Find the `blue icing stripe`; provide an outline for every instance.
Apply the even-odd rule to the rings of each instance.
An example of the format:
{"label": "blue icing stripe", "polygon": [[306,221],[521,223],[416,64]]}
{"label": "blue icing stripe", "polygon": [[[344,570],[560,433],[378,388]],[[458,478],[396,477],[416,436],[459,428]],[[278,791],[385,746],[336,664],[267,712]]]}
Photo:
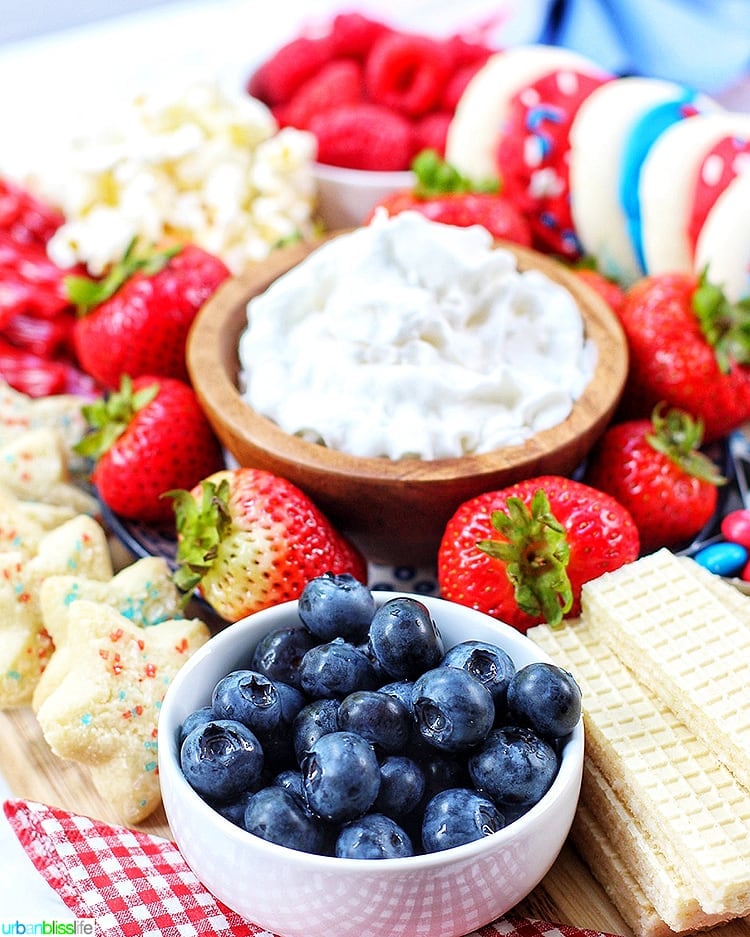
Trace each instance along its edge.
{"label": "blue icing stripe", "polygon": [[660,135],[672,125],[696,113],[698,109],[696,104],[697,92],[685,88],[683,93],[675,99],[656,105],[645,112],[634,122],[622,151],[622,161],[619,184],[619,199],[625,215],[628,234],[641,271],[646,271],[643,251],[639,189],[640,178],[643,164],[652,146]]}

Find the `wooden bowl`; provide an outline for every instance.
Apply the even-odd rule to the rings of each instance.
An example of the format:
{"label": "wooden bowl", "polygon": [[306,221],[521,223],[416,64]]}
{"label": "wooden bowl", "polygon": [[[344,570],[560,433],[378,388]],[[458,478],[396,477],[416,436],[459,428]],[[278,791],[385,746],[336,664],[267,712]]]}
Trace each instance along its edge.
{"label": "wooden bowl", "polygon": [[537,268],[569,289],[581,307],[587,336],[595,342],[598,352],[594,376],[564,422],[538,433],[524,443],[487,453],[440,460],[369,458],[349,455],[293,436],[253,410],[242,398],[238,389],[238,344],[246,325],[246,303],[308,255],[316,245],[298,244],[280,250],[224,283],[198,314],[188,339],[187,364],[197,394],[223,445],[240,465],[266,469],[300,486],[336,526],[352,538],[371,561],[397,565],[434,565],[444,527],[460,503],[472,497],[539,474],[572,474],[609,423],[623,390],[628,365],[627,344],[618,320],[600,296],[561,264],[541,254],[509,244],[501,245],[514,253],[520,269]]}

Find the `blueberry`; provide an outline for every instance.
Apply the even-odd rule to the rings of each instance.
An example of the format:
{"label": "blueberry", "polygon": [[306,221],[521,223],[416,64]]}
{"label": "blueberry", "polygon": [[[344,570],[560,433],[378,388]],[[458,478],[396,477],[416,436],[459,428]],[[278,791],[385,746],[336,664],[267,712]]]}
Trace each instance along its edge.
{"label": "blueberry", "polygon": [[259,791],[249,798],[244,817],[244,826],[247,831],[268,841],[296,850],[313,853],[321,853],[327,851],[328,831],[312,816],[305,809],[296,796],[283,787],[272,785]]}
{"label": "blueberry", "polygon": [[513,806],[531,806],[539,801],[550,788],[557,774],[559,766],[558,756],[551,744],[525,727],[507,727],[494,730],[479,751],[469,757],[469,772],[473,783],[477,790],[485,794],[498,804],[507,804]]}
{"label": "blueberry", "polygon": [[413,856],[414,852],[411,840],[407,834],[392,818],[373,812],[344,825],[337,838],[335,846],[335,854],[337,858],[372,859],[402,858]]}
{"label": "blueberry", "polygon": [[304,805],[306,805],[304,793],[302,774],[299,770],[291,769],[286,769],[276,774],[272,781],[272,785],[283,787],[295,796]]}
{"label": "blueberry", "polygon": [[426,784],[424,772],[416,762],[407,756],[391,755],[382,759],[380,763],[381,780],[378,794],[372,809],[395,819],[399,819],[410,815],[416,810],[424,795]]}
{"label": "blueberry", "polygon": [[329,572],[314,578],[307,583],[299,598],[298,607],[300,618],[311,633],[324,643],[339,637],[355,644],[366,640],[371,619],[375,611],[375,602],[371,590],[349,573],[335,574]]}
{"label": "blueberry", "polygon": [[304,628],[281,628],[270,632],[262,638],[256,647],[251,660],[251,669],[263,674],[273,681],[279,681],[300,688],[299,675],[299,665],[306,651],[318,643],[315,637]]}
{"label": "blueberry", "polygon": [[398,597],[388,601],[375,612],[370,627],[370,644],[374,654],[384,671],[393,679],[413,679],[425,671],[438,665],[444,654],[442,637],[426,606],[418,600],[410,597]]}
{"label": "blueberry", "polygon": [[255,793],[258,788],[256,787],[239,795],[236,799],[224,804],[220,803],[213,804],[214,809],[233,824],[244,828],[244,819],[246,807],[249,799]]}
{"label": "blueberry", "polygon": [[315,742],[324,735],[337,730],[338,726],[337,716],[339,701],[329,698],[312,701],[302,708],[295,718],[292,725],[292,740],[295,756],[298,762],[309,752]]}
{"label": "blueberry", "polygon": [[516,717],[519,723],[530,726],[539,736],[550,739],[559,738],[569,734],[578,723],[581,713],[581,690],[572,675],[558,666],[543,662],[534,662],[520,669],[509,683],[507,699],[508,712],[511,718]]}
{"label": "blueberry", "polygon": [[492,801],[478,793],[466,788],[451,788],[437,794],[426,804],[422,825],[422,841],[425,851],[429,853],[448,849],[481,839],[503,828],[505,824],[504,817]]}
{"label": "blueberry", "polygon": [[440,752],[427,744],[430,751],[427,755],[418,759],[418,763],[425,777],[425,784],[424,803],[436,794],[447,789],[457,787],[471,787],[472,785],[468,770],[467,762],[465,757]]}
{"label": "blueberry", "polygon": [[368,657],[348,641],[338,638],[330,642],[318,645],[305,654],[300,665],[300,680],[303,691],[313,698],[330,697],[342,698],[357,689],[373,689],[378,683],[375,671]]}
{"label": "blueberry", "polygon": [[414,682],[413,703],[416,725],[424,739],[442,751],[457,752],[473,747],[486,739],[492,728],[495,716],[494,704],[489,690],[465,670],[453,667],[440,667],[427,671]]}
{"label": "blueberry", "polygon": [[379,687],[380,692],[393,696],[404,704],[413,715],[413,680],[408,680],[404,679],[390,682]]}
{"label": "blueberry", "polygon": [[493,698],[497,710],[501,710],[505,705],[508,685],[516,670],[515,665],[508,653],[501,648],[490,643],[476,640],[470,640],[458,644],[449,649],[443,658],[442,665],[457,667],[464,669],[486,686]]}
{"label": "blueberry", "polygon": [[281,707],[281,718],[278,725],[273,731],[265,733],[257,732],[266,756],[267,767],[273,767],[277,768],[285,764],[296,763],[296,754],[294,748],[293,723],[300,710],[307,704],[307,699],[302,692],[289,684],[276,681],[274,685],[279,695]]}
{"label": "blueberry", "polygon": [[185,719],[180,728],[178,743],[180,747],[189,733],[196,727],[211,721],[216,717],[211,706],[204,706],[190,713]]}
{"label": "blueberry", "polygon": [[322,736],[315,742],[301,764],[305,795],[308,806],[319,818],[339,823],[358,818],[368,811],[377,796],[380,783],[380,769],[374,749],[367,740],[354,733],[339,731]]}
{"label": "blueberry", "polygon": [[341,702],[338,712],[338,726],[340,730],[355,732],[370,741],[375,747],[376,751],[393,754],[403,751],[406,747],[411,735],[412,725],[411,713],[397,698],[375,690],[360,690],[347,695]]}
{"label": "blueberry", "polygon": [[266,735],[278,728],[282,717],[282,708],[279,694],[274,684],[265,675],[249,670],[237,670],[223,677],[215,686],[212,697],[212,706],[217,718],[232,719],[243,723],[257,733]]}
{"label": "blueberry", "polygon": [[264,754],[257,738],[249,728],[240,722],[229,720],[215,720],[195,727],[186,738],[180,750],[180,759],[182,771],[189,784],[205,799],[220,802],[229,802],[254,786],[261,776],[264,765]]}

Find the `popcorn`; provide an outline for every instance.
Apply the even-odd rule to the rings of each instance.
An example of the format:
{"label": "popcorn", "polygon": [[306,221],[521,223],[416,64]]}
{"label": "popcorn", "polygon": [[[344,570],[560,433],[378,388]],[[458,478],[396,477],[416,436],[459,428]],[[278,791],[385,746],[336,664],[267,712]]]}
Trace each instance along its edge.
{"label": "popcorn", "polygon": [[95,277],[121,257],[134,236],[151,244],[168,238],[192,242],[222,258],[235,274],[249,261],[263,260],[277,244],[296,237],[309,238],[314,234],[315,185],[312,170],[317,144],[312,134],[292,128],[279,129],[273,115],[262,103],[242,93],[231,95],[213,84],[201,84],[173,94],[164,88],[136,99],[118,116],[116,125],[98,134],[71,142],[68,153],[35,180],[35,186],[64,212],[66,221],[47,246],[51,258],[63,268],[83,263]]}

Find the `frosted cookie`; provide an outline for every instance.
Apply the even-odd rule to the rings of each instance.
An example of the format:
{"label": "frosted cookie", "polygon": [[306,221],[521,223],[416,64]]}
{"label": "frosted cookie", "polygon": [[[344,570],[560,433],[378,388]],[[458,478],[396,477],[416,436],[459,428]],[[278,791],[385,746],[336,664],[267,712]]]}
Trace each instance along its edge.
{"label": "frosted cookie", "polygon": [[[590,760],[585,760],[581,799],[587,810],[596,820],[630,876],[634,880],[656,914],[673,932],[684,932],[713,926],[727,919],[727,915],[708,915],[703,910],[677,868],[668,861],[659,847],[658,837],[649,836],[643,829],[639,821],[620,800],[602,773]],[[604,871],[593,861],[592,868],[600,882],[604,877]],[[619,890],[621,883],[616,879],[610,884]],[[590,863],[593,857],[587,853]]]}
{"label": "frosted cookie", "polygon": [[529,219],[537,247],[565,256],[576,257],[581,251],[572,225],[568,181],[569,128],[580,104],[589,94],[612,76],[587,58],[568,50],[542,45],[515,47],[493,55],[472,79],[460,99],[449,128],[446,144],[446,159],[475,181],[500,177],[503,191]]}
{"label": "frosted cookie", "polygon": [[665,706],[670,708],[712,750],[746,787],[750,789],[750,628],[738,618],[669,550],[661,549],[583,586],[581,600],[584,617],[623,662],[647,682]]}
{"label": "frosted cookie", "polygon": [[88,425],[82,413],[82,406],[86,401],[81,397],[69,394],[57,395],[35,398],[15,390],[4,381],[0,380],[0,446],[4,446],[25,432],[42,428],[55,430],[62,439],[67,460],[70,465],[80,463],[80,457],[75,454],[74,447],[81,440],[88,430]]}
{"label": "frosted cookie", "polygon": [[0,552],[11,550],[31,554],[35,552],[41,540],[48,531],[75,516],[75,512],[70,509],[34,502],[24,501],[16,497],[11,491],[0,484]]}
{"label": "frosted cookie", "polygon": [[[735,177],[750,166],[750,115],[731,112],[697,114],[692,120],[678,122],[665,130],[654,143],[643,163],[639,192],[644,264],[648,274],[691,272],[695,269],[695,249],[698,237],[707,216],[719,196]],[[725,233],[725,241],[734,237],[731,229]]]}
{"label": "frosted cookie", "polygon": [[630,77],[611,81],[592,92],[580,106],[570,129],[570,183],[572,216],[576,232],[585,252],[595,257],[602,272],[627,284],[641,276],[645,271],[641,238],[641,204],[639,196],[640,176],[644,162],[653,144],[669,126],[698,114],[721,109],[705,96],[672,82],[652,78]]}
{"label": "frosted cookie", "polygon": [[706,218],[697,238],[695,252],[695,270],[707,269],[710,282],[722,287],[728,299],[733,302],[750,297],[750,170],[746,170],[731,181],[717,198]]}
{"label": "frosted cookie", "polygon": [[91,579],[106,580],[112,578],[113,572],[106,535],[102,527],[88,515],[79,515],[44,535],[33,555],[20,551],[0,552],[0,709],[30,703],[35,688],[54,651],[53,641],[44,627],[39,601],[39,591],[44,580],[51,576],[73,572]]}
{"label": "frosted cookie", "polygon": [[652,693],[650,676],[644,684],[616,657],[604,640],[585,619],[554,630],[545,625],[530,629],[528,634],[556,663],[573,673],[583,692],[587,754],[630,813],[639,818],[645,833],[657,841],[666,861],[675,868],[705,913],[727,918],[750,914],[750,794],[710,749]]}
{"label": "frosted cookie", "polygon": [[78,513],[96,514],[98,510],[97,500],[72,482],[62,438],[55,429],[42,427],[24,432],[0,447],[0,483],[22,499],[50,503],[72,508]]}
{"label": "frosted cookie", "polygon": [[105,581],[70,575],[49,576],[41,585],[39,592],[39,604],[44,628],[53,641],[54,651],[34,690],[32,705],[35,711],[59,684],[70,668],[70,648],[69,631],[75,627],[77,601],[85,600],[111,606],[135,625],[144,628],[154,627],[164,621],[182,617],[181,595],[174,584],[168,564],[163,558],[145,557],[125,567],[112,578]]}
{"label": "frosted cookie", "polygon": [[125,824],[139,823],[161,804],[157,764],[157,730],[160,704],[174,675],[194,651],[208,640],[210,633],[206,625],[197,619],[168,620],[150,628],[139,627],[110,606],[81,599],[75,603],[75,626],[68,630],[69,670],[39,708],[37,717],[47,743],[57,756],[88,766],[97,789]]}

